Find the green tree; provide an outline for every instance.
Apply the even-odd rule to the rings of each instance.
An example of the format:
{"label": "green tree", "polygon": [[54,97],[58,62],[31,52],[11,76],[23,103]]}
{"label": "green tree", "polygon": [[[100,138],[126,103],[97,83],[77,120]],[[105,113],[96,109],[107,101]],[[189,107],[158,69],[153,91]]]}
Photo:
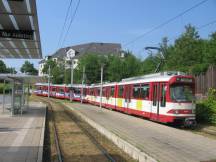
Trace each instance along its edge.
{"label": "green tree", "polygon": [[65,72],[64,74],[65,69],[63,63],[56,63],[58,62],[51,60],[53,59],[48,59],[50,60],[47,60],[42,71],[44,72],[42,73],[48,74],[48,70],[50,65],[50,74],[52,77],[51,81],[53,82],[51,83],[58,84],[63,84],[64,82]]}
{"label": "green tree", "polygon": [[21,68],[20,69],[22,73],[26,73],[32,75],[37,75],[38,74],[38,70],[35,68],[34,67],[33,63],[28,62],[30,61],[25,61]]}
{"label": "green tree", "polygon": [[156,67],[159,62],[159,60],[151,55],[149,56],[144,60],[143,61],[141,67],[142,74],[146,74],[153,73],[155,71]]}
{"label": "green tree", "polygon": [[141,69],[140,71],[141,65],[141,61],[134,56],[131,52],[126,52],[125,57],[121,58],[117,55],[109,55],[107,56],[95,54],[88,54],[80,58],[78,66],[75,72],[76,77],[74,77],[77,83],[81,83],[82,77],[82,72],[83,66],[85,66],[86,72],[86,82],[89,83],[99,83],[100,81],[101,67],[102,63],[104,66],[104,81],[119,81],[124,78],[135,76],[141,74]]}
{"label": "green tree", "polygon": [[57,66],[56,66],[51,70],[52,82],[55,84],[63,84],[64,82],[64,66],[63,65],[59,65]]}
{"label": "green tree", "polygon": [[117,56],[113,55],[114,56],[109,56],[108,59],[107,63],[108,62],[107,68],[105,74],[106,76],[107,74],[107,80],[112,82],[115,81],[119,81],[124,77],[123,75],[124,67],[122,58],[121,58]]}
{"label": "green tree", "polygon": [[1,59],[0,61],[0,73],[8,73],[7,68],[5,64]]}
{"label": "green tree", "polygon": [[162,41],[162,45],[161,46],[163,50],[164,48],[165,63],[162,69],[163,70],[175,70],[192,73],[193,74],[198,74],[203,72],[207,69],[208,65],[208,64],[205,60],[205,50],[204,52],[206,41],[202,39],[201,39],[195,27],[194,27],[189,24],[185,28],[185,32],[181,34],[179,38],[175,40],[174,44],[172,45],[167,45],[167,41],[165,40]]}
{"label": "green tree", "polygon": [[8,68],[5,63],[1,60],[0,61],[0,73],[11,73],[15,74],[18,72],[15,70],[16,69],[12,67]]}
{"label": "green tree", "polygon": [[195,28],[190,25],[189,25],[185,27],[186,31],[175,41],[174,50],[174,52],[172,58],[175,59],[175,65],[176,70],[179,70],[185,72],[191,72],[192,67],[197,63],[198,63],[202,62],[203,54],[202,47],[201,43],[202,43],[199,37],[198,33]]}
{"label": "green tree", "polygon": [[97,54],[89,53],[91,54],[87,54],[80,58],[77,69],[75,71],[75,80],[77,83],[81,83],[82,77],[83,68],[85,65],[86,83],[96,83],[100,82],[100,72],[101,64],[105,64],[106,60],[107,59],[103,56]]}
{"label": "green tree", "polygon": [[11,67],[6,69],[7,70],[7,74],[8,73],[16,74],[18,72],[14,69],[16,68]]}
{"label": "green tree", "polygon": [[56,61],[51,60],[53,59],[48,59],[46,62],[42,71],[43,73],[48,74],[49,65],[51,70],[55,67],[56,67],[57,65]]}
{"label": "green tree", "polygon": [[210,40],[206,41],[205,40],[205,45],[204,49],[205,53],[204,51],[205,55],[205,59],[204,57],[206,63],[209,63],[211,65],[216,65],[216,32],[212,33],[210,36]]}
{"label": "green tree", "polygon": [[126,52],[125,58],[123,60],[123,76],[122,74],[123,78],[124,78],[136,76],[141,74],[141,61],[137,58],[130,52]]}

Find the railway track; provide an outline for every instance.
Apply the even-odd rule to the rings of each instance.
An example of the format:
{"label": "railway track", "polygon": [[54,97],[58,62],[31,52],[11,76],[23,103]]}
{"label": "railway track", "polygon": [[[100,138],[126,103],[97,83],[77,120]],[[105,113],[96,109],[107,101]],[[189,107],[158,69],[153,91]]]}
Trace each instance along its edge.
{"label": "railway track", "polygon": [[[69,134],[69,131],[67,132],[62,131],[61,124],[59,124],[59,116],[60,116],[58,111],[61,111],[61,115],[64,115],[64,118],[71,119],[66,121],[73,124],[71,125],[76,125],[76,127],[72,128],[75,130],[80,129],[74,134],[81,134],[81,136],[86,136],[86,139],[84,139],[85,143],[83,143],[83,148],[87,149],[86,148],[86,143],[91,143],[87,146],[91,148],[89,149],[95,150],[92,152],[97,152],[95,156],[88,157],[87,159],[83,160],[80,159],[80,161],[107,161],[111,162],[124,161],[135,161],[129,157],[125,158],[126,157],[122,157],[122,152],[117,151],[113,153],[113,149],[111,152],[109,145],[106,149],[106,145],[104,148],[104,142],[99,141],[101,138],[96,135],[92,132],[92,128],[90,128],[77,116],[70,110],[66,108],[60,103],[54,99],[49,99],[49,100],[40,97],[39,99],[43,102],[45,102],[48,106],[52,116],[51,118],[53,123],[53,126],[56,150],[56,155],[59,162],[67,161],[71,161],[71,156],[67,155],[72,153],[69,151],[67,151],[66,145],[64,141],[65,139],[64,134]],[[68,139],[67,144],[71,142],[71,146],[72,146],[74,141],[73,140],[73,132],[70,136],[71,140],[69,141]],[[83,152],[81,150],[80,154],[81,158],[83,156]],[[79,154],[79,150],[77,152],[73,154]],[[82,145],[79,143],[77,143],[77,145]],[[74,148],[73,150],[72,152],[74,152]],[[89,150],[85,151],[88,152]],[[78,159],[80,158],[75,157]]]}
{"label": "railway track", "polygon": [[[79,124],[79,121],[77,124],[88,137],[91,141],[91,142],[95,144],[95,145],[107,159],[111,162],[116,162],[114,158],[113,160],[113,158],[106,150],[95,138],[95,137],[91,135],[88,131],[83,125]],[[69,117],[73,120],[74,120],[72,116]],[[67,111],[66,109],[65,111]]]}
{"label": "railway track", "polygon": [[[61,149],[59,143],[59,139],[57,130],[55,120],[53,115],[52,114],[51,117],[53,125],[54,135],[55,143],[57,154],[58,160],[59,162],[63,162],[63,157]],[[51,104],[49,102],[49,107],[52,113],[53,114],[54,112]]]}

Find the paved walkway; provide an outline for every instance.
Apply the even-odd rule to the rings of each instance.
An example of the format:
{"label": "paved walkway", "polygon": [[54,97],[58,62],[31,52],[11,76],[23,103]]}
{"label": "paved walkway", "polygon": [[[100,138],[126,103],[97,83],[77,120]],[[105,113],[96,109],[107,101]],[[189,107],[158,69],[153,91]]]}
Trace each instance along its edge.
{"label": "paved walkway", "polygon": [[0,112],[0,162],[31,162],[42,161],[43,139],[44,135],[45,113],[45,105],[41,103],[35,102],[30,102],[30,107],[27,113],[24,113],[21,117],[20,115],[12,117],[9,115],[1,114]]}
{"label": "paved walkway", "polygon": [[170,127],[136,117],[117,112],[104,109],[102,110],[98,107],[90,105],[84,105],[76,103],[66,104],[72,107],[83,114],[92,120],[114,133],[151,156],[161,162],[184,162],[203,161],[216,160],[216,140],[211,139],[186,131]]}

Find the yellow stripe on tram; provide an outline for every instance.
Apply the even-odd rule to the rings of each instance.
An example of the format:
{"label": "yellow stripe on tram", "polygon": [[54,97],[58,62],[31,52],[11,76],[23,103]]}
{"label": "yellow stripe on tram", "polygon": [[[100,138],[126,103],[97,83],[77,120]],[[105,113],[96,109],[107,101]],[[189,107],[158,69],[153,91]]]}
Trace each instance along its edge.
{"label": "yellow stripe on tram", "polygon": [[119,98],[118,97],[117,102],[118,107],[123,107],[122,104],[123,106],[122,101],[122,100],[123,99]]}
{"label": "yellow stripe on tram", "polygon": [[136,109],[138,110],[142,110],[142,100],[137,100],[136,103]]}

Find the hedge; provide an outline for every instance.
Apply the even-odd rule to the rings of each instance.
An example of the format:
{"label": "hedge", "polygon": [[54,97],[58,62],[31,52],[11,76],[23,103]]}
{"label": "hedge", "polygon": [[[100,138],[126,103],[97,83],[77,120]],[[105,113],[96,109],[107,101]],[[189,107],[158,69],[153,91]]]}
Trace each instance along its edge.
{"label": "hedge", "polygon": [[196,106],[196,119],[198,123],[215,124],[216,124],[216,89],[209,89],[208,95],[207,99],[204,100],[197,103]]}

